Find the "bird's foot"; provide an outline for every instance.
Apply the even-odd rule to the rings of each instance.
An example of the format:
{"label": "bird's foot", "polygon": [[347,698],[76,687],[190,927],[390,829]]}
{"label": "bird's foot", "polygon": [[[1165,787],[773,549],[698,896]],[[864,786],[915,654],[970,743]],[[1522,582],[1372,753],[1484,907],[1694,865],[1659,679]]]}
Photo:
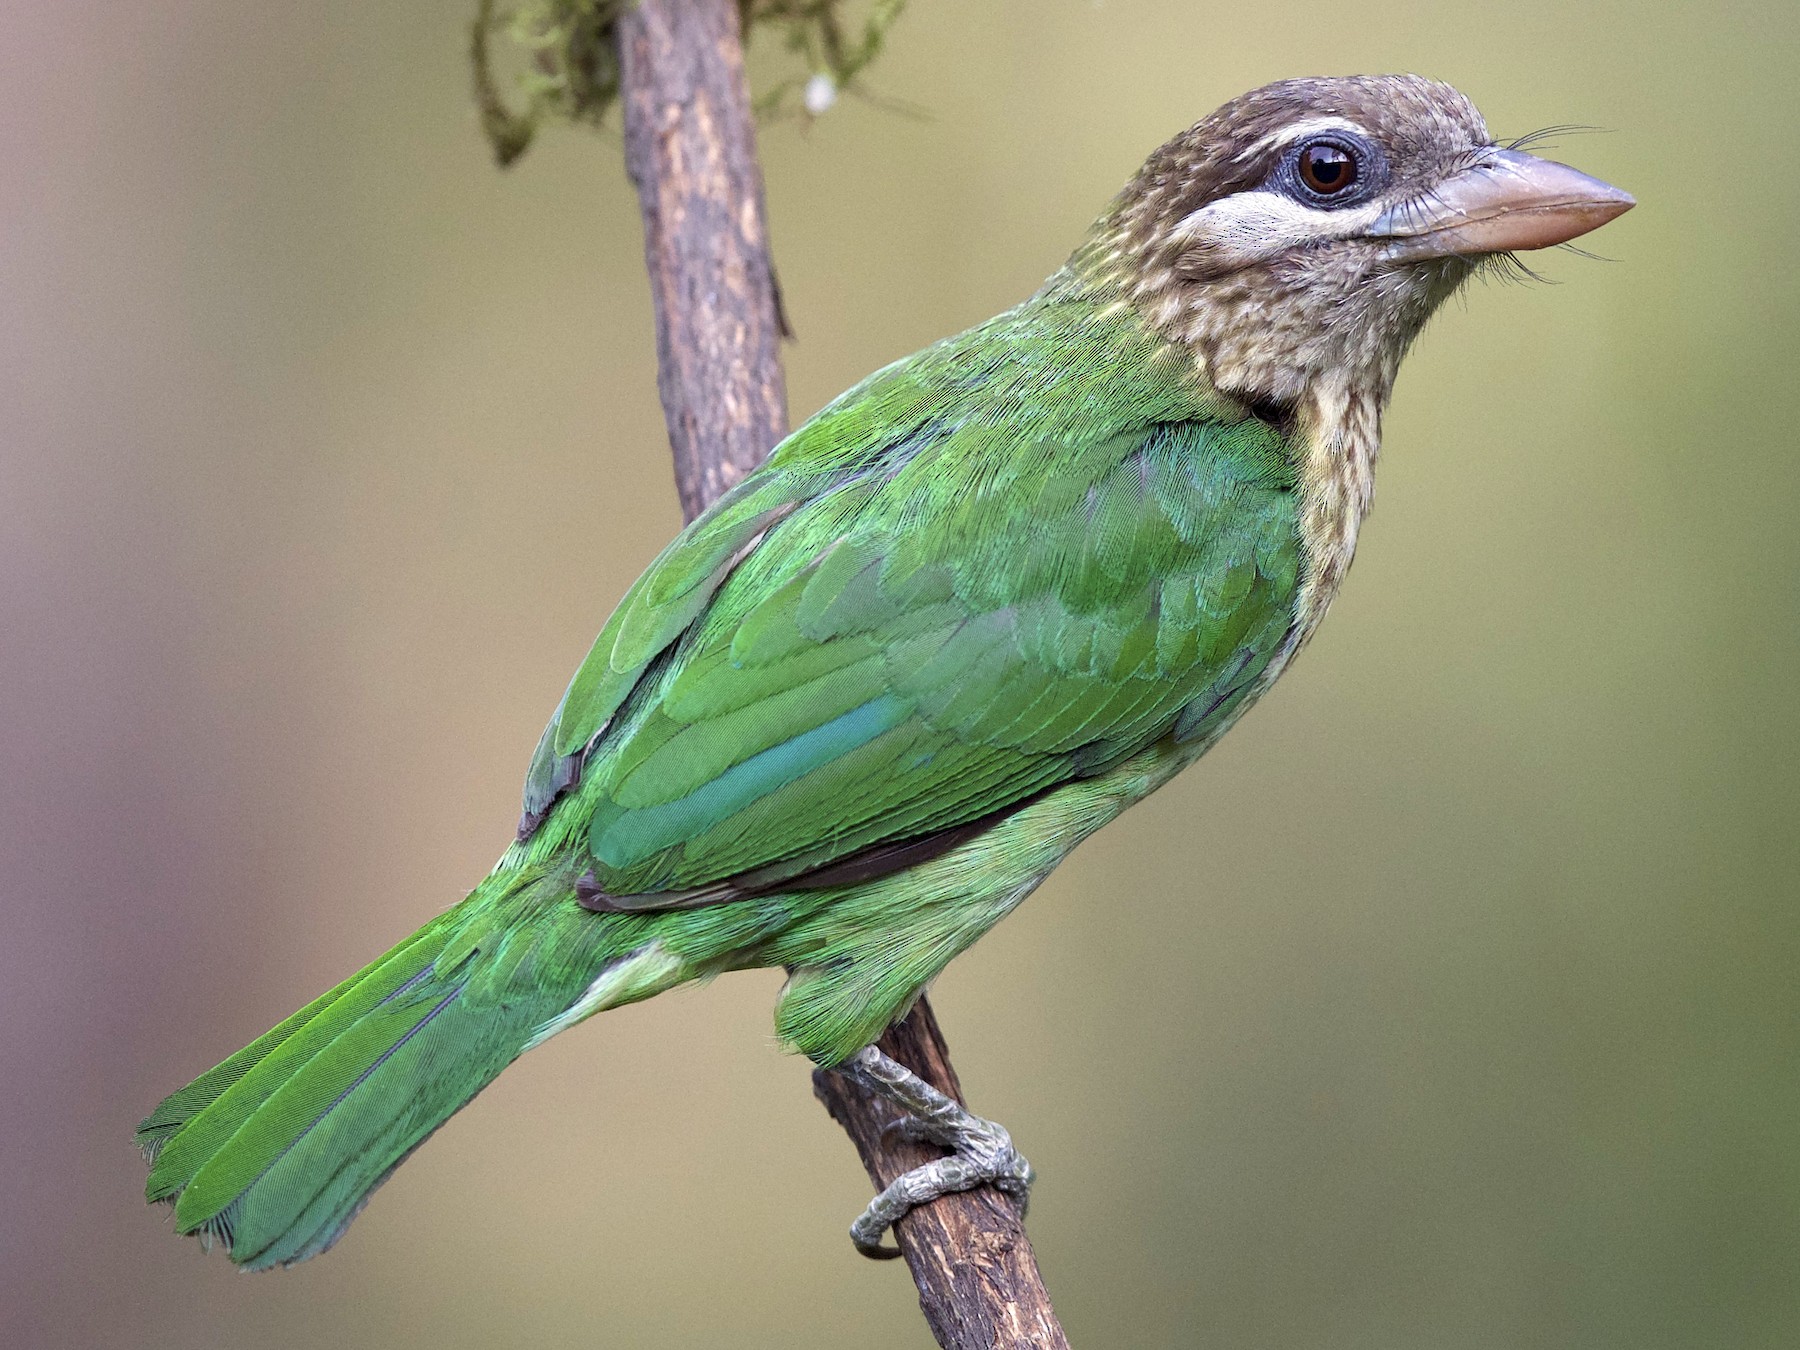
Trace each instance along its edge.
{"label": "bird's foot", "polygon": [[877,1196],[851,1226],[850,1235],[860,1253],[878,1260],[901,1255],[898,1249],[881,1243],[885,1231],[911,1209],[948,1193],[988,1184],[1018,1199],[1021,1213],[1027,1208],[1034,1170],[1013,1145],[1007,1129],[974,1114],[871,1045],[847,1062],[841,1070],[907,1113],[886,1127],[883,1135],[934,1143],[951,1150],[951,1156],[921,1165],[903,1174]]}

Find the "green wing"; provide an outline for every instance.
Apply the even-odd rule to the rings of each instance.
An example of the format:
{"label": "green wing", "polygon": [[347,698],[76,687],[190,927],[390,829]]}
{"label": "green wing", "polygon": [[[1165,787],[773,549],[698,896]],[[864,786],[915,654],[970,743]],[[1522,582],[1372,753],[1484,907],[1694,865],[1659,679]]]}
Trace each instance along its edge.
{"label": "green wing", "polygon": [[791,479],[762,472],[739,484],[672,541],[630,589],[594,643],[541,738],[527,776],[519,832],[522,839],[536,830],[557,798],[577,783],[585,754],[610,726],[614,713],[640,683],[648,667],[687,631],[710,603],[743,552],[753,547],[772,524],[790,514],[801,503]]}
{"label": "green wing", "polygon": [[613,898],[688,891],[752,872],[758,885],[820,868],[882,842],[912,839],[982,819],[1069,779],[1100,773],[1160,738],[1202,736],[1258,678],[1290,628],[1298,568],[1292,471],[1280,438],[1260,421],[1147,422],[1080,445],[1064,435],[1019,443],[1007,429],[973,421],[911,440],[906,452],[824,480],[772,463],[683,535],[632,590],[573,683],[533,770],[541,793],[586,748],[579,790],[562,810],[583,814],[598,887]]}

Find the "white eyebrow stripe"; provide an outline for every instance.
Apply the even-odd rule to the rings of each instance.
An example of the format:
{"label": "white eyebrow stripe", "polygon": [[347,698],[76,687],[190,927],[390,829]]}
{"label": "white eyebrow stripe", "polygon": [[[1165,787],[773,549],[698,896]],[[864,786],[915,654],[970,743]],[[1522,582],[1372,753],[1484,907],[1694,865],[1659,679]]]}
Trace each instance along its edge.
{"label": "white eyebrow stripe", "polygon": [[1261,138],[1235,157],[1236,162],[1247,162],[1258,157],[1273,146],[1290,144],[1301,139],[1334,131],[1354,133],[1365,137],[1369,135],[1368,130],[1350,119],[1339,117],[1318,117],[1284,127]]}

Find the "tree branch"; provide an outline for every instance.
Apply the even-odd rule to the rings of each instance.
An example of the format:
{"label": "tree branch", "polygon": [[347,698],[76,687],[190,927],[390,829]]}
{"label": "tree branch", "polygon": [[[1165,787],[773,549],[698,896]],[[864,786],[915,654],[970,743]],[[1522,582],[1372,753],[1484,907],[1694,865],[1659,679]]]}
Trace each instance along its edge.
{"label": "tree branch", "polygon": [[645,229],[645,252],[656,312],[659,384],[684,514],[689,519],[755,467],[787,431],[785,388],[779,350],[781,327],[765,224],[764,197],[738,31],[738,9],[730,0],[645,0],[619,19],[627,171],[639,194]]}
{"label": "tree branch", "polygon": [[[736,0],[642,0],[618,22],[627,168],[639,195],[645,227],[645,251],[656,314],[660,390],[684,513],[689,520],[755,466],[786,431],[785,391],[779,353],[781,318],[766,233],[762,183],[745,76]],[[1067,1350],[1014,1202],[987,1187],[941,1198],[912,1212],[896,1225],[899,1244],[913,1275],[926,1318],[944,1350]],[[854,1141],[872,1178],[880,1187],[934,1154],[930,1147],[881,1139],[893,1109],[839,1074],[816,1072],[814,1090]],[[962,1093],[930,1009],[922,997],[912,1015],[882,1038],[883,1050],[959,1101]]]}

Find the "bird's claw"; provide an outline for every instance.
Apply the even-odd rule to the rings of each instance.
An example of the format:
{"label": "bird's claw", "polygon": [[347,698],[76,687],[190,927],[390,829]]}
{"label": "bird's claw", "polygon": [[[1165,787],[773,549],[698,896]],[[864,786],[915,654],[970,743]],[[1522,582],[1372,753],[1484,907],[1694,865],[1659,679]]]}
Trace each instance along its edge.
{"label": "bird's claw", "polygon": [[[994,1123],[971,1115],[966,1127],[958,1131],[951,1156],[931,1161],[904,1173],[880,1193],[850,1227],[850,1235],[859,1252],[874,1259],[890,1259],[900,1254],[899,1249],[881,1242],[886,1230],[912,1209],[947,1194],[989,1184],[1018,1200],[1022,1218],[1027,1210],[1035,1170],[1013,1145],[1006,1129]],[[883,1134],[939,1142],[943,1132],[909,1117],[894,1122]]]}
{"label": "bird's claw", "polygon": [[881,1243],[886,1230],[912,1209],[947,1194],[989,1184],[1018,1200],[1022,1217],[1028,1206],[1035,1171],[1014,1146],[1007,1129],[970,1112],[870,1046],[853,1061],[850,1071],[882,1095],[907,1109],[881,1132],[884,1144],[896,1139],[932,1143],[951,1150],[950,1155],[909,1170],[880,1192],[851,1226],[851,1239],[861,1253],[876,1260],[900,1256],[898,1248]]}

